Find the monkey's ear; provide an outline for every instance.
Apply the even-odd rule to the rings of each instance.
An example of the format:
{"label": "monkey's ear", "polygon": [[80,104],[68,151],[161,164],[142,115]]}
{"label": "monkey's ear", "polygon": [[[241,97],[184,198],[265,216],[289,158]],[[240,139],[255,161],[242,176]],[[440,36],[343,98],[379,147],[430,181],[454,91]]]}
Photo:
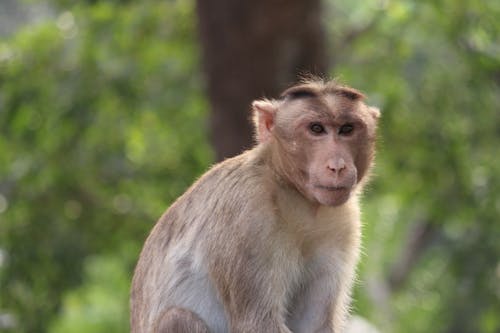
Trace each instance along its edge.
{"label": "monkey's ear", "polygon": [[380,118],[381,114],[380,110],[379,109],[379,108],[371,106],[368,106],[368,109],[371,115],[376,119]]}
{"label": "monkey's ear", "polygon": [[272,134],[272,130],[274,127],[274,122],[277,106],[272,101],[266,100],[257,100],[252,103],[253,120],[254,124],[257,142],[260,143],[265,142],[269,140]]}

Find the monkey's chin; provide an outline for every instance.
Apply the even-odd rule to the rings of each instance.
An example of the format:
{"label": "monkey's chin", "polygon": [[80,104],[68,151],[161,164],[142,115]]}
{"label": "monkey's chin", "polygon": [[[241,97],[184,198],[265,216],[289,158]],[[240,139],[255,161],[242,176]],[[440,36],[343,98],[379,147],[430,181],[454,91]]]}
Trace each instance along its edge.
{"label": "monkey's chin", "polygon": [[329,206],[339,206],[347,202],[350,196],[351,190],[350,188],[344,187],[317,186],[316,186],[314,187],[313,195],[316,200],[320,205]]}

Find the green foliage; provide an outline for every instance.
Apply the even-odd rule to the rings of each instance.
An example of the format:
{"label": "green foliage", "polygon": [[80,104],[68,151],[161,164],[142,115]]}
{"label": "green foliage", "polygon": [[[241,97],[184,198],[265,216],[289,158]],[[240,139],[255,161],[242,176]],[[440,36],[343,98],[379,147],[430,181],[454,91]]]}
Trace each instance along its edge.
{"label": "green foliage", "polygon": [[53,325],[50,331],[54,333],[80,332],[85,333],[90,332],[117,333],[129,331],[128,319],[129,315],[128,296],[127,291],[130,287],[130,271],[119,257],[109,256],[89,257],[85,263],[84,275],[86,283],[82,286],[65,294],[63,302],[63,311],[60,318]]}
{"label": "green foliage", "polygon": [[[72,316],[79,301],[87,308],[92,301],[99,307],[97,296],[83,296],[85,290],[96,292],[104,288],[92,285],[100,278],[94,274],[85,277],[82,266],[87,255],[114,253],[126,243],[129,248],[119,257],[129,277],[145,236],[168,203],[181,193],[211,160],[211,153],[205,142],[205,101],[201,94],[196,45],[193,41],[192,3],[183,1],[171,2],[144,2],[122,6],[106,3],[76,7],[61,13],[55,22],[22,31],[13,40],[0,43],[0,196],[3,208],[0,217],[0,247],[7,254],[6,262],[0,269],[0,311],[7,311],[15,316],[19,327],[15,332],[43,332],[60,305],[60,300],[65,291],[82,283],[91,284],[65,298],[63,316]],[[124,301],[129,290],[122,283],[114,288],[119,295],[109,301]],[[69,331],[67,318],[54,329]]]}

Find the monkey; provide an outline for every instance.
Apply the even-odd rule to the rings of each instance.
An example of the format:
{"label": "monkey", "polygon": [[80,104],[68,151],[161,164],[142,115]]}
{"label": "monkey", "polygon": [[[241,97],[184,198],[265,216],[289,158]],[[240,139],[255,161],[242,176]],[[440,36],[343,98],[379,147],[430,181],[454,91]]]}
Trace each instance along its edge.
{"label": "monkey", "polygon": [[145,243],[136,266],[131,288],[131,332],[136,333],[185,333],[190,332],[209,333],[282,333],[341,332],[349,312],[350,296],[360,251],[361,226],[359,201],[362,189],[368,180],[374,160],[377,126],[381,111],[364,103],[365,96],[359,91],[332,80],[307,79],[283,91],[279,98],[255,100],[252,104],[256,143],[253,148],[213,166],[167,209],[152,230]]}

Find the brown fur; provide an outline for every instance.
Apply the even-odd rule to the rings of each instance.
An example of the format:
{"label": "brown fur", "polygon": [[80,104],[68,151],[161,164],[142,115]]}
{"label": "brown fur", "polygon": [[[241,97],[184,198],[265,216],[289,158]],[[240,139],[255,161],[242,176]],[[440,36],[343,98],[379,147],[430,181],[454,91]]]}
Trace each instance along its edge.
{"label": "brown fur", "polygon": [[[351,88],[328,82],[311,81],[303,83],[284,92],[280,100],[265,100],[253,102],[257,144],[255,148],[215,166],[204,175],[171,206],[158,222],[145,243],[133,279],[131,297],[131,328],[134,333],[151,332],[155,328],[183,326],[185,331],[197,332],[200,322],[205,324],[212,333],[272,332],[341,332],[348,311],[349,297],[360,247],[360,227],[358,197],[372,163],[378,110],[364,105],[362,94]],[[309,125],[319,121],[325,128],[325,134],[314,135]],[[354,124],[353,134],[339,135],[339,129],[346,124]],[[172,308],[177,312],[176,319],[165,315]]]}

